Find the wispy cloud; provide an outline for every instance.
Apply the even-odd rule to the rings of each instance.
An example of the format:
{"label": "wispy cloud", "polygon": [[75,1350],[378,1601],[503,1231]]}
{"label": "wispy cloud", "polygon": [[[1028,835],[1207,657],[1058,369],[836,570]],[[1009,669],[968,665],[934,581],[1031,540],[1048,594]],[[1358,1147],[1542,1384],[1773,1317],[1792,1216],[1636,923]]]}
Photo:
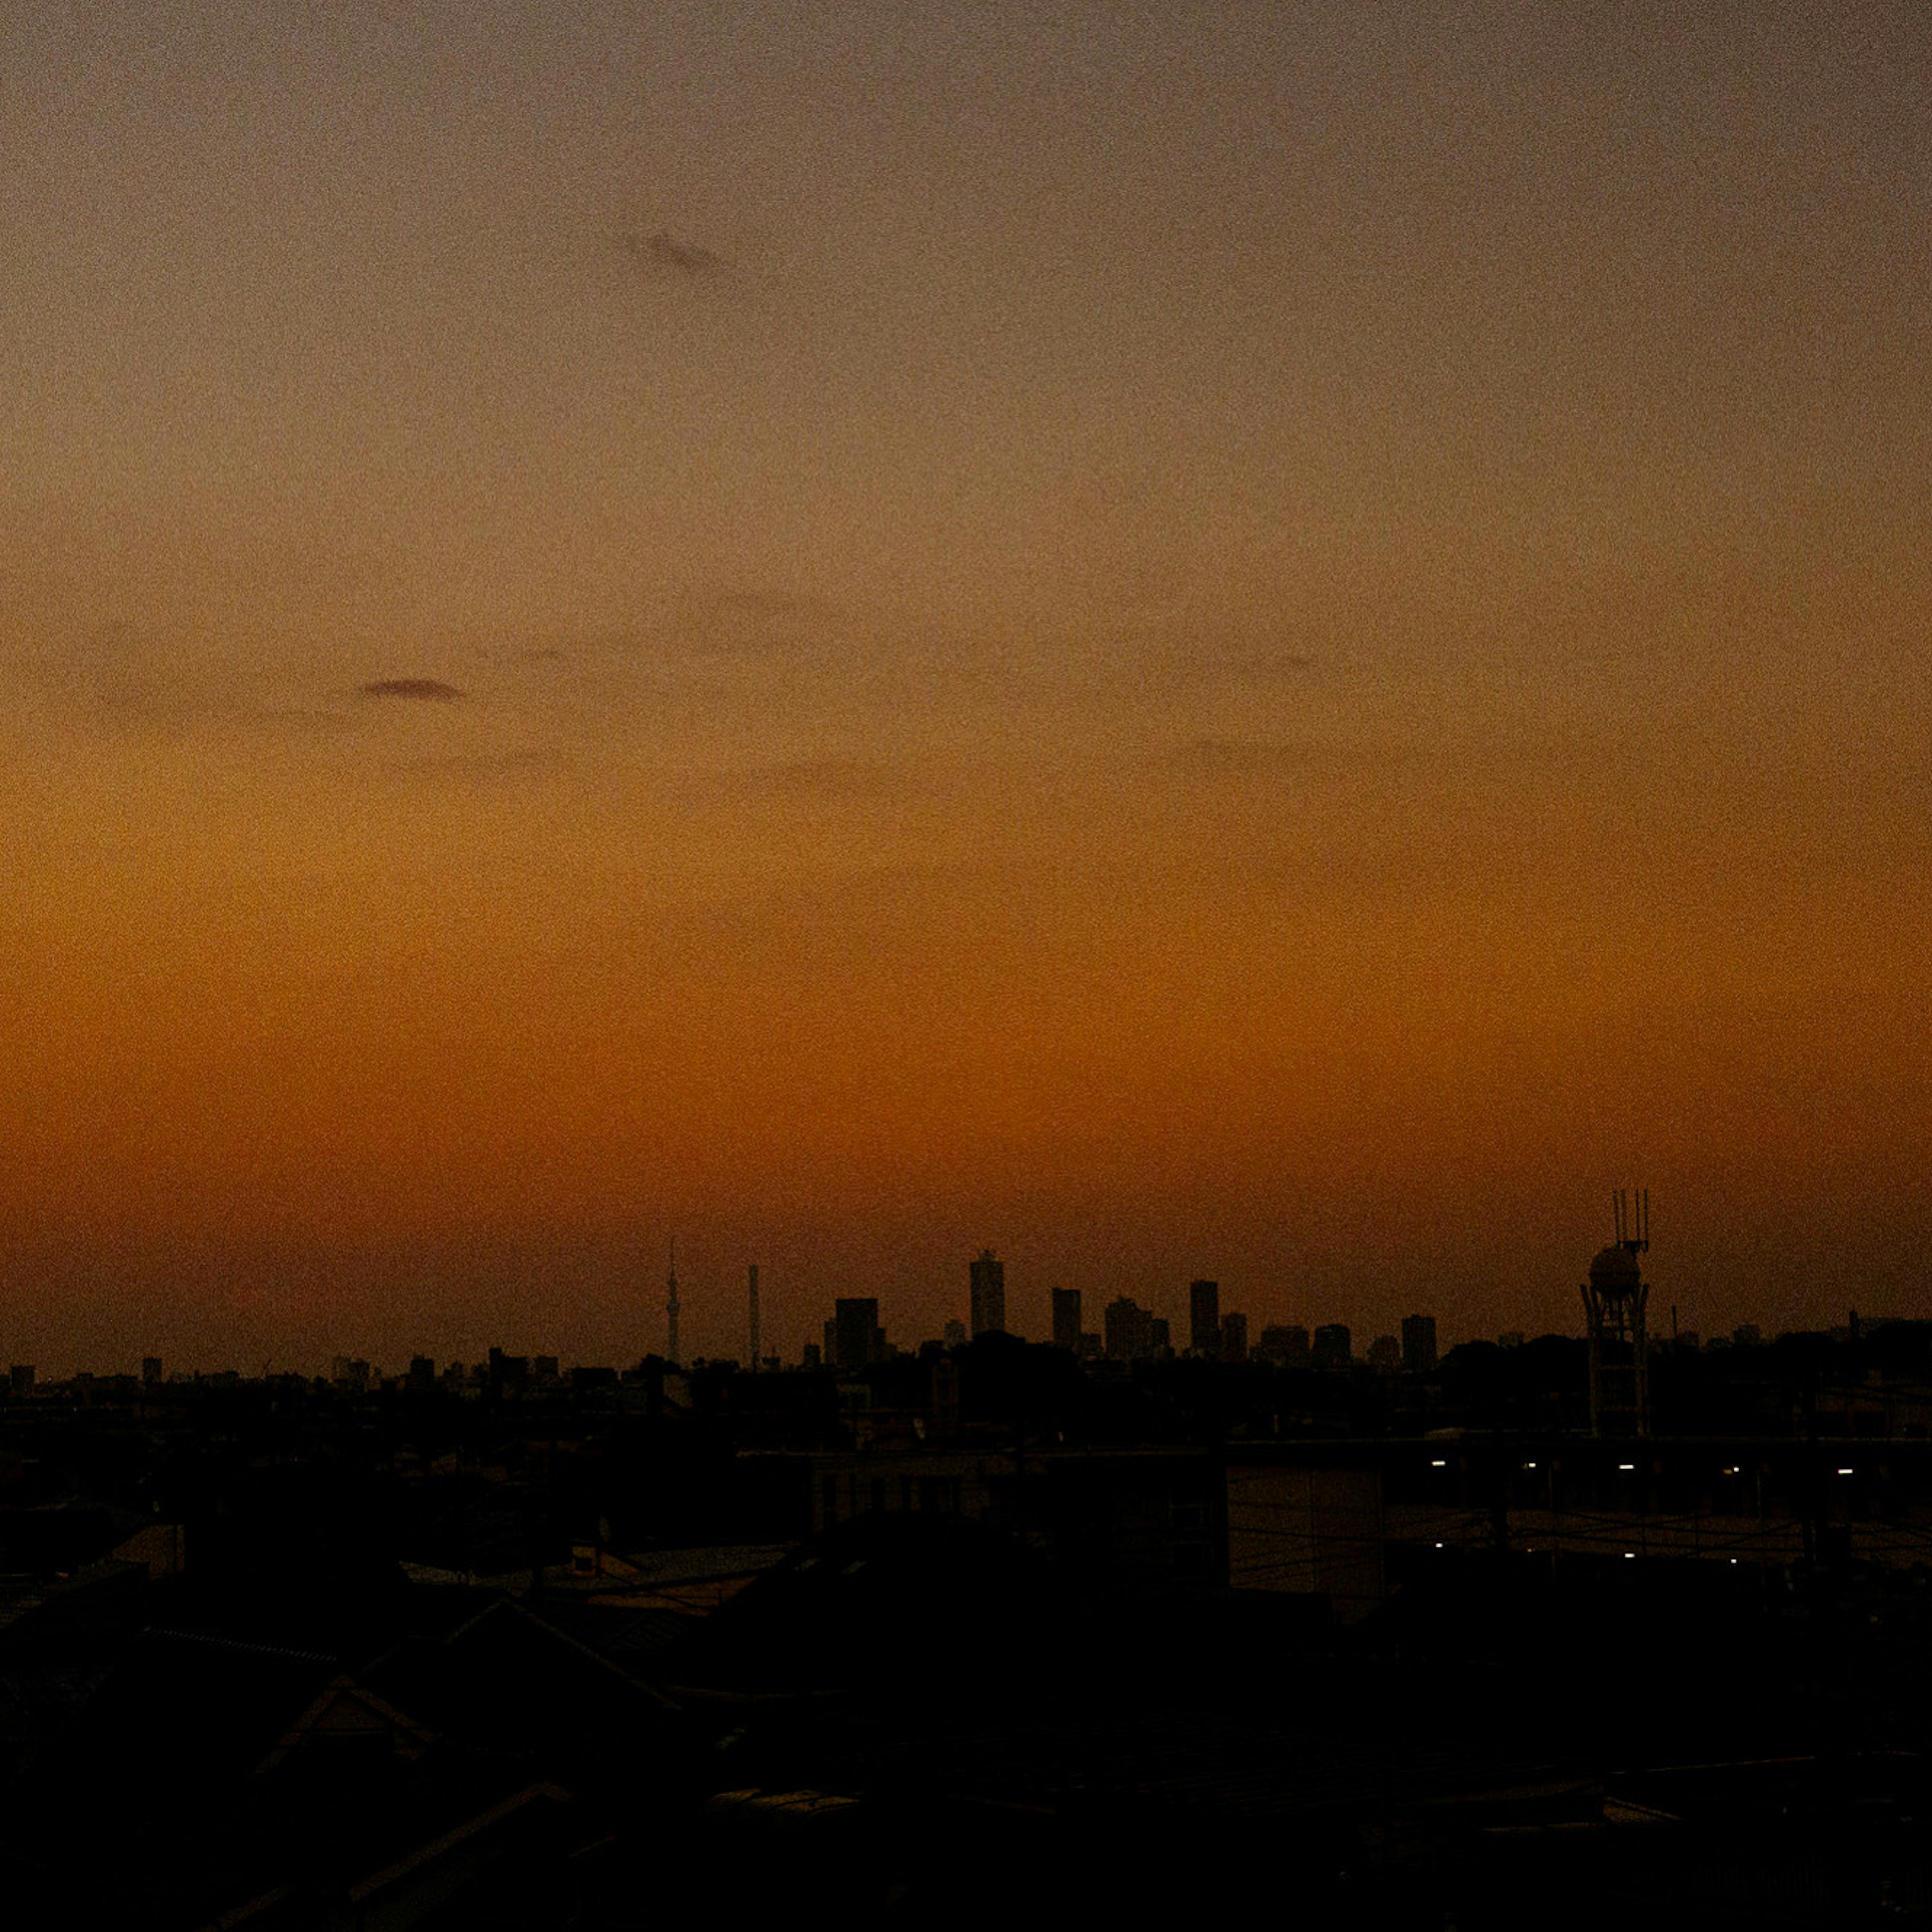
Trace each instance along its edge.
{"label": "wispy cloud", "polygon": [[679,241],[662,229],[648,237],[627,235],[617,237],[618,244],[639,264],[648,268],[666,270],[693,277],[707,276],[728,266],[722,257],[700,245]]}
{"label": "wispy cloud", "polygon": [[374,680],[359,686],[359,694],[366,698],[386,699],[447,703],[460,700],[465,694],[458,688],[438,680],[411,677]]}
{"label": "wispy cloud", "polygon": [[550,777],[568,770],[570,760],[556,748],[532,747],[493,753],[459,754],[442,758],[387,761],[384,769],[398,776],[440,780],[479,787],[493,787]]}

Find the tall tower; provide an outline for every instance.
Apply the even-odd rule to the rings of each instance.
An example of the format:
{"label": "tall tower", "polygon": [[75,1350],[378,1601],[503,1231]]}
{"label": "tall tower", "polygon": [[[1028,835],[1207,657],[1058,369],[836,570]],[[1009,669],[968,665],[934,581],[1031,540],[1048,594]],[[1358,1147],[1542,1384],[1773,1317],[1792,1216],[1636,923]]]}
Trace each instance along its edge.
{"label": "tall tower", "polygon": [[988,1247],[970,1265],[970,1328],[974,1337],[988,1332],[1004,1332],[1006,1328],[1004,1285],[1004,1267]]}
{"label": "tall tower", "polygon": [[1217,1356],[1220,1351],[1220,1324],[1218,1282],[1199,1279],[1191,1282],[1190,1290],[1190,1348],[1193,1352],[1208,1356]]}
{"label": "tall tower", "polygon": [[760,1334],[759,1296],[759,1270],[756,1262],[748,1265],[748,1327],[750,1366],[752,1372],[757,1372],[760,1366]]}
{"label": "tall tower", "polygon": [[1581,1290],[1586,1312],[1591,1430],[1594,1436],[1648,1434],[1646,1308],[1649,1286],[1642,1279],[1639,1258],[1648,1247],[1647,1190],[1613,1196],[1614,1240],[1594,1258]]}
{"label": "tall tower", "polygon": [[668,1360],[673,1366],[681,1366],[679,1334],[680,1306],[677,1280],[675,1271],[675,1243],[674,1236],[670,1240],[669,1271],[668,1280]]}

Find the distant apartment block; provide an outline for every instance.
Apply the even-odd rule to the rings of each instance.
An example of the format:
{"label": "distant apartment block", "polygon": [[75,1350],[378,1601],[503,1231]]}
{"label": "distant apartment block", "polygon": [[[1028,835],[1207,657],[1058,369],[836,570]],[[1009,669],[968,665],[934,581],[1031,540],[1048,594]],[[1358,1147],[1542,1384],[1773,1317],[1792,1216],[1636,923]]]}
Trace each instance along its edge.
{"label": "distant apartment block", "polygon": [[1053,1346],[1077,1354],[1079,1348],[1082,1317],[1082,1291],[1054,1287],[1050,1291]]}
{"label": "distant apartment block", "polygon": [[1410,1373],[1424,1376],[1432,1372],[1438,1363],[1437,1327],[1433,1316],[1417,1314],[1405,1318],[1401,1325],[1401,1352],[1402,1367]]}
{"label": "distant apartment block", "polygon": [[838,1298],[832,1323],[828,1324],[832,1360],[841,1375],[854,1376],[885,1357],[885,1334],[878,1321],[878,1304],[876,1298]]}
{"label": "distant apartment block", "polygon": [[1103,1312],[1104,1348],[1108,1359],[1128,1363],[1150,1358],[1156,1351],[1153,1316],[1124,1294],[1109,1304]]}
{"label": "distant apartment block", "polygon": [[1244,1313],[1231,1311],[1220,1318],[1219,1351],[1221,1359],[1229,1363],[1246,1362],[1249,1355],[1247,1316]]}
{"label": "distant apartment block", "polygon": [[1348,1325],[1339,1323],[1320,1325],[1314,1331],[1312,1352],[1312,1364],[1315,1368],[1325,1370],[1346,1369],[1353,1361],[1351,1331]]}
{"label": "distant apartment block", "polygon": [[1274,1324],[1262,1328],[1257,1351],[1264,1359],[1284,1367],[1304,1368],[1309,1366],[1312,1355],[1309,1329],[1299,1324]]}

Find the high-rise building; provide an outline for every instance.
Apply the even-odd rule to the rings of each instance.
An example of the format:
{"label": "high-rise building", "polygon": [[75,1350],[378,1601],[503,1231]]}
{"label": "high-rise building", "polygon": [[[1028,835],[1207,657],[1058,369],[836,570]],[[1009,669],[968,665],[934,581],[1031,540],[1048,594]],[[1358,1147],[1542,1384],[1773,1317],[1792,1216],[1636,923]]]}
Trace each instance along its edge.
{"label": "high-rise building", "polygon": [[11,1364],[8,1372],[8,1386],[10,1393],[19,1396],[31,1393],[34,1385],[36,1369],[34,1364]]}
{"label": "high-rise building", "polygon": [[1257,1351],[1265,1358],[1284,1367],[1306,1368],[1310,1364],[1311,1352],[1310,1334],[1306,1328],[1297,1324],[1266,1326],[1262,1331]]}
{"label": "high-rise building", "polygon": [[1368,1365],[1378,1372],[1390,1373],[1399,1370],[1402,1365],[1402,1345],[1394,1336],[1378,1336],[1370,1345],[1367,1354]]}
{"label": "high-rise building", "polygon": [[154,1357],[145,1357],[142,1364],[142,1381],[144,1386],[152,1387],[160,1384],[164,1380],[162,1358]]}
{"label": "high-rise building", "polygon": [[1202,1280],[1191,1282],[1190,1290],[1190,1348],[1195,1353],[1212,1356],[1220,1354],[1220,1346],[1218,1282]]}
{"label": "high-rise building", "polygon": [[833,1321],[828,1325],[831,1336],[832,1358],[841,1375],[854,1376],[884,1357],[884,1335],[878,1322],[878,1303],[874,1297],[836,1299]]}
{"label": "high-rise building", "polygon": [[436,1374],[435,1364],[432,1358],[420,1354],[412,1357],[406,1380],[411,1388],[428,1388],[434,1386]]}
{"label": "high-rise building", "polygon": [[1438,1360],[1436,1326],[1434,1317],[1424,1315],[1412,1315],[1404,1318],[1401,1325],[1401,1351],[1402,1366],[1409,1373],[1425,1375],[1433,1372]]}
{"label": "high-rise building", "polygon": [[1050,1291],[1053,1346],[1076,1353],[1078,1352],[1082,1316],[1082,1291],[1054,1287]]}
{"label": "high-rise building", "polygon": [[1312,1364],[1317,1369],[1342,1369],[1349,1366],[1352,1360],[1352,1339],[1349,1328],[1342,1323],[1318,1325],[1314,1331],[1312,1346]]}
{"label": "high-rise building", "polygon": [[1248,1357],[1247,1318],[1245,1314],[1231,1311],[1222,1317],[1220,1325],[1220,1354],[1223,1360],[1237,1363],[1246,1361]]}
{"label": "high-rise building", "polygon": [[990,1332],[1005,1332],[1006,1326],[1003,1265],[988,1247],[970,1265],[970,1324],[974,1337]]}
{"label": "high-rise building", "polygon": [[965,1324],[954,1318],[946,1322],[943,1332],[944,1345],[948,1349],[964,1346],[969,1339]]}
{"label": "high-rise building", "polygon": [[1107,1305],[1103,1315],[1104,1347],[1108,1359],[1128,1362],[1149,1358],[1154,1354],[1154,1318],[1124,1294]]}

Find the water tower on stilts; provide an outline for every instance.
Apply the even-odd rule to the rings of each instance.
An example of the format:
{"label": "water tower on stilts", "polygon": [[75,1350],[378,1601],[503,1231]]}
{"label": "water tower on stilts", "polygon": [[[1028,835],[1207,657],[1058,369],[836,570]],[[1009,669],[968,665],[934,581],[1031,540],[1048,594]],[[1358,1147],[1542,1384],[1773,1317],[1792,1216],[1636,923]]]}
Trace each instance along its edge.
{"label": "water tower on stilts", "polygon": [[1630,1194],[1619,1190],[1613,1197],[1614,1240],[1594,1258],[1581,1291],[1586,1307],[1588,1342],[1588,1388],[1591,1430],[1596,1436],[1648,1436],[1649,1423],[1646,1312],[1649,1288],[1642,1278],[1640,1258],[1648,1247],[1647,1190]]}

